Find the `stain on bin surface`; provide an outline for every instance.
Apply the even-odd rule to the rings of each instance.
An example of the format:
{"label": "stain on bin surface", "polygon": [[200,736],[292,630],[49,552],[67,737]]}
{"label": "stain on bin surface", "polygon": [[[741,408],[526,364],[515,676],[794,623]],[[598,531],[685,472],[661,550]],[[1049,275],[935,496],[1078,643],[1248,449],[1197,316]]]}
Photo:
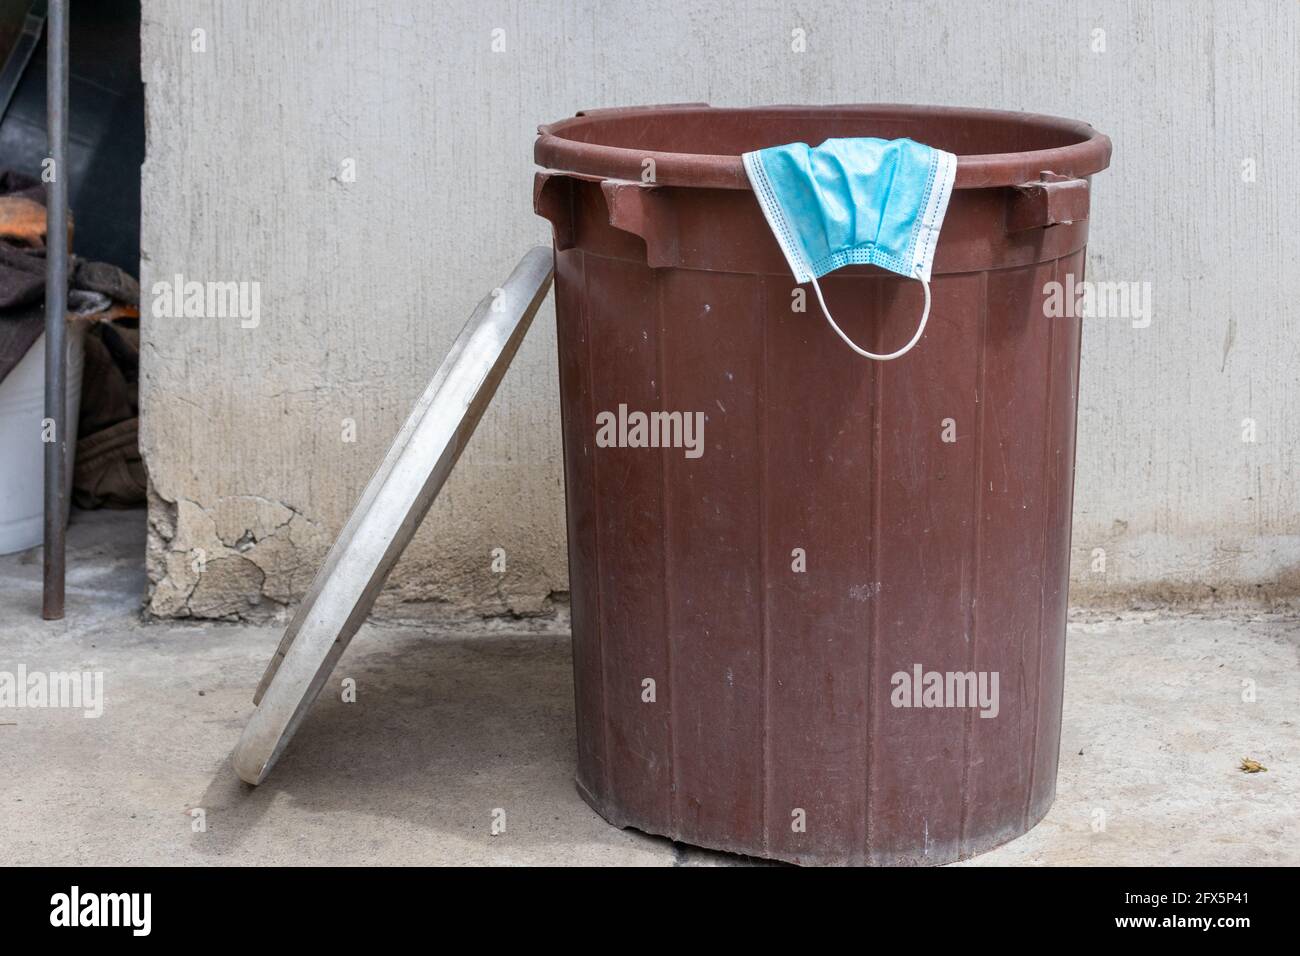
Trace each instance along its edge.
{"label": "stain on bin surface", "polygon": [[[691,105],[589,111],[539,130],[535,206],[553,225],[579,753],[577,783],[584,798],[609,822],[708,847],[803,863],[935,865],[974,855],[1024,833],[1045,815],[1054,797],[1060,730],[1081,320],[1044,317],[1045,284],[1083,276],[1091,176],[1109,165],[1110,141],[1086,124],[1030,114],[901,106],[720,109]],[[813,308],[799,312],[795,281],[749,187],[739,154],[771,145],[841,136],[909,137],[959,155],[956,184],[935,257],[931,321],[915,351],[891,364],[868,362],[846,349]],[[828,304],[849,335],[873,351],[891,351],[908,341],[923,299],[920,284],[869,266],[852,266],[822,279]],[[620,407],[648,412],[703,413],[703,452],[595,442],[597,415]],[[996,708],[962,697],[964,674],[997,689]]]}

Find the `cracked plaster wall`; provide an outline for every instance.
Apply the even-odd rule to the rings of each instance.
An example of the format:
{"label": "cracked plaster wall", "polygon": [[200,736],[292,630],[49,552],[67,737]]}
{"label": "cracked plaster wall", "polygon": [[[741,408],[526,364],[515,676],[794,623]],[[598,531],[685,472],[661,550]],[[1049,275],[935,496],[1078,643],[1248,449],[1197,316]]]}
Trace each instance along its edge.
{"label": "cracked plaster wall", "polygon": [[[145,0],[142,74],[147,88],[148,158],[144,167],[142,445],[151,477],[149,610],[163,616],[250,617],[273,615],[301,593],[386,447],[475,303],[504,277],[526,248],[550,237],[530,208],[534,127],[589,106],[704,100],[719,105],[803,102],[930,102],[1029,110],[1087,119],[1115,140],[1114,164],[1094,180],[1088,279],[1151,282],[1154,318],[1146,330],[1107,320],[1085,322],[1072,578],[1074,600],[1097,603],[1294,594],[1300,589],[1300,505],[1295,437],[1300,433],[1300,270],[1295,269],[1300,127],[1300,6],[1290,3],[1038,2],[828,2],[803,12],[780,0],[701,4],[371,2],[269,3]],[[543,613],[567,587],[553,317],[545,306],[466,453],[380,601],[379,612]],[[154,318],[147,309],[150,283],[179,274],[198,280],[261,282],[261,322]],[[507,574],[490,572],[492,548],[506,549]],[[807,54],[791,52],[793,28],[805,30]],[[1245,418],[1258,422],[1257,441],[1240,441]],[[192,51],[193,30],[205,30],[206,52]],[[1106,550],[1106,572],[1092,570],[1096,548]],[[344,159],[355,160],[355,182],[340,174]],[[1242,181],[1244,159],[1257,166],[1256,180]],[[498,28],[506,49],[491,52]]]}

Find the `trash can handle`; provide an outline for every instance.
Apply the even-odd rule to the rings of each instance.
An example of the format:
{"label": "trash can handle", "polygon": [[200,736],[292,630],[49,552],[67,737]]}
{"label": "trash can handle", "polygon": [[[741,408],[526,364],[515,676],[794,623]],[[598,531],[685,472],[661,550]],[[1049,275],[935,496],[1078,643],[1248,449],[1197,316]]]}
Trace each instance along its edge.
{"label": "trash can handle", "polygon": [[1043,170],[1038,180],[1012,187],[1012,194],[1007,213],[1007,233],[1013,233],[1055,225],[1086,221],[1089,214],[1089,185],[1087,180]]}
{"label": "trash can handle", "polygon": [[922,284],[924,292],[924,307],[918,326],[911,340],[899,350],[888,354],[877,354],[864,349],[854,343],[833,319],[826,305],[819,285],[815,276],[810,279],[824,315],[832,328],[847,345],[860,356],[878,361],[890,361],[901,357],[911,351],[921,338],[927,323],[931,307],[931,294],[929,282],[917,273],[915,276]]}

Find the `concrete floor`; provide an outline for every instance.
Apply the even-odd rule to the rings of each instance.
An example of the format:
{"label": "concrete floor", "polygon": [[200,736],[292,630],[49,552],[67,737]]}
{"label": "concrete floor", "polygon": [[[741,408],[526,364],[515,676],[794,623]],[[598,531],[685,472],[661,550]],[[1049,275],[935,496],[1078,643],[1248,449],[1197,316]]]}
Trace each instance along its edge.
{"label": "concrete floor", "polygon": [[[572,784],[574,750],[569,646],[564,636],[499,632],[433,635],[416,628],[363,627],[335,673],[357,679],[357,703],[322,696],[268,782],[254,791],[236,780],[227,758],[252,707],[250,694],[281,633],[278,628],[140,623],[144,512],[76,514],[70,534],[68,618],[55,624],[40,621],[40,552],[0,558],[0,671],[104,671],[106,709],[98,720],[60,709],[0,709],[0,864],[502,864],[703,865],[749,862],[610,827],[580,801]],[[1300,618],[1242,612],[1232,616],[1133,614],[1082,619],[1070,629],[1061,770],[1056,803],[1043,824],[974,864],[1300,864],[1300,667]],[[490,835],[493,808],[506,809],[506,834]],[[1237,768],[1242,757],[1258,759],[1268,772],[1247,775]],[[1242,702],[1242,680],[1255,681],[1255,702]],[[204,809],[207,830],[195,833],[194,807]],[[1105,813],[1105,831],[1093,832],[1097,810]]]}

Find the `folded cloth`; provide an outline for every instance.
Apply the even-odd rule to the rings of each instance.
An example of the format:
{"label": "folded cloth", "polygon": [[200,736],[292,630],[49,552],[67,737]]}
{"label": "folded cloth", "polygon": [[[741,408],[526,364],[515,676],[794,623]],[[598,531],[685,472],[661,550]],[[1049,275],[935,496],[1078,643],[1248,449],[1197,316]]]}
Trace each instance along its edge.
{"label": "folded cloth", "polygon": [[0,312],[42,303],[44,297],[45,275],[44,249],[28,249],[9,243],[0,236]]}
{"label": "folded cloth", "polygon": [[[0,382],[15,367],[43,332],[46,261],[44,187],[37,179],[4,169],[0,174]],[[135,279],[116,266],[69,257],[69,318],[92,317],[101,320],[124,315],[138,315],[139,287]]]}
{"label": "folded cloth", "polygon": [[[116,319],[138,318],[139,287],[135,279],[116,266],[69,257],[68,320],[92,319],[95,323],[86,336],[79,433],[75,457],[73,498],[80,507],[131,507],[145,502],[145,473],[138,447],[138,331],[111,324]],[[46,215],[43,184],[13,171],[0,171],[0,383],[43,335],[46,268]]]}
{"label": "folded cloth", "polygon": [[119,508],[133,507],[144,503],[146,496],[146,473],[138,446],[138,417],[131,417],[79,440],[76,449],[73,498],[78,508],[89,509],[102,507]]}

